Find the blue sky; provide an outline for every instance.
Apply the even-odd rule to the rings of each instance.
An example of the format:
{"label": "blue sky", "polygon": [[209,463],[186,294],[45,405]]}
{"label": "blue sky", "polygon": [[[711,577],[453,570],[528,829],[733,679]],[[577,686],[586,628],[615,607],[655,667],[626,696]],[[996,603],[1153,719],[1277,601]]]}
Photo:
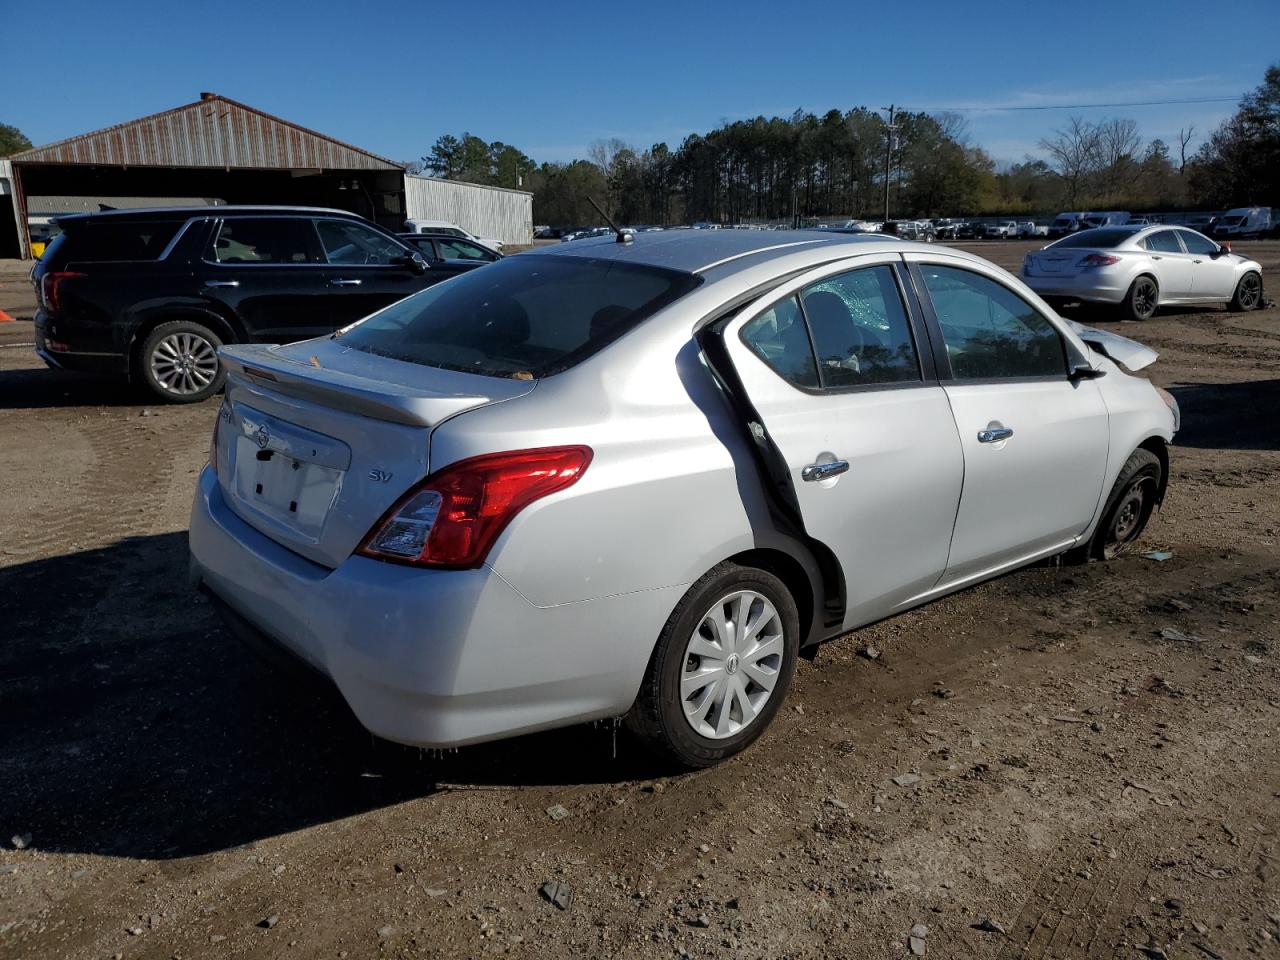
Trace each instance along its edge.
{"label": "blue sky", "polygon": [[642,148],[664,139],[674,148],[688,132],[703,132],[726,119],[894,103],[914,109],[968,107],[969,136],[1002,163],[1020,159],[1069,115],[1134,117],[1145,136],[1175,141],[1178,128],[1193,124],[1202,136],[1234,110],[1230,103],[1081,110],[1006,111],[1000,107],[1236,96],[1257,86],[1268,63],[1280,59],[1280,2],[1273,0],[1118,2],[906,3],[617,2],[338,3],[331,0],[204,3],[61,0],[55,10],[37,3],[9,3],[3,19],[9,52],[25,51],[0,84],[0,121],[16,125],[38,145],[189,102],[203,90],[214,91],[398,160],[416,159],[443,133],[465,131],[516,145],[538,161],[581,157],[592,140],[617,137]]}

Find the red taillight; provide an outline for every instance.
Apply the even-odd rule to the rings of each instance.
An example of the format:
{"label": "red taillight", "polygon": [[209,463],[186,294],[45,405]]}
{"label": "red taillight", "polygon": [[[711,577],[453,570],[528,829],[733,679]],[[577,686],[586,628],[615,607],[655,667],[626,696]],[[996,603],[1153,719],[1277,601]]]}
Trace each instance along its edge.
{"label": "red taillight", "polygon": [[1096,266],[1105,266],[1114,264],[1120,262],[1120,257],[1111,255],[1097,254],[1091,254],[1086,256],[1080,261],[1079,266],[1085,267]]}
{"label": "red taillight", "polygon": [[65,271],[53,271],[45,274],[42,279],[42,295],[46,308],[52,312],[59,312],[62,306],[60,298],[60,284],[69,279],[85,277],[84,273]]}
{"label": "red taillight", "polygon": [[502,530],[518,512],[536,500],[575,484],[592,460],[592,450],[585,446],[564,446],[484,455],[460,461],[429,477],[399,500],[364,540],[356,552],[369,557],[420,566],[470,568],[479,566]]}

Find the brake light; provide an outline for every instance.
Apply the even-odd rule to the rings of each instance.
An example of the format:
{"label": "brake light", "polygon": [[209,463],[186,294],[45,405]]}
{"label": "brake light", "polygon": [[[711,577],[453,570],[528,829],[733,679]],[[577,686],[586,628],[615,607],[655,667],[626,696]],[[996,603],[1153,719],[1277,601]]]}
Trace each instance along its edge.
{"label": "brake light", "polygon": [[1102,254],[1091,254],[1086,256],[1081,260],[1079,265],[1083,267],[1098,266],[1105,266],[1114,264],[1120,262],[1120,257]]}
{"label": "brake light", "polygon": [[62,306],[60,298],[60,284],[69,279],[82,278],[86,275],[78,272],[62,271],[53,271],[45,274],[42,279],[41,293],[46,308],[53,312],[59,312]]}
{"label": "brake light", "polygon": [[482,565],[493,543],[512,518],[532,502],[575,484],[592,460],[592,450],[585,446],[565,446],[482,455],[451,464],[410,490],[375,526],[356,552],[372,558],[419,566],[454,568],[473,568]]}

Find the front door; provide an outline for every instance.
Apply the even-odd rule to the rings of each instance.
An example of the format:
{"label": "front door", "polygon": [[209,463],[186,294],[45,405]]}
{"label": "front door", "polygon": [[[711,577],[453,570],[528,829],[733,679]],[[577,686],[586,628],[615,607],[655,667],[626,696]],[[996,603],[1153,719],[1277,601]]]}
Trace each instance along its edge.
{"label": "front door", "polygon": [[431,270],[421,274],[410,266],[408,259],[410,251],[391,237],[366,225],[349,219],[317,219],[316,227],[330,267],[327,282],[333,296],[328,314],[331,319],[329,330],[351,323],[429,286],[440,278],[431,276]]}
{"label": "front door", "polygon": [[923,327],[909,319],[904,301],[900,258],[880,257],[854,259],[794,280],[744,310],[724,331],[725,344],[745,389],[787,465],[807,533],[827,545],[839,561],[847,586],[846,630],[882,617],[910,598],[931,590],[943,573],[962,482],[963,464],[961,447],[945,392],[933,377],[931,359],[922,355]]}
{"label": "front door", "polygon": [[1109,442],[1108,414],[1095,381],[1068,377],[1065,341],[1051,321],[1006,285],[969,262],[930,257],[913,268],[931,305],[945,353],[938,361],[949,369],[939,370],[964,450],[964,483],[943,584],[954,585],[1071,545],[1090,525],[1101,499]]}
{"label": "front door", "polygon": [[1190,260],[1193,279],[1192,293],[1195,298],[1228,301],[1233,297],[1236,283],[1236,264],[1231,257],[1219,255],[1219,244],[1195,232],[1179,229],[1178,233],[1186,248]]}

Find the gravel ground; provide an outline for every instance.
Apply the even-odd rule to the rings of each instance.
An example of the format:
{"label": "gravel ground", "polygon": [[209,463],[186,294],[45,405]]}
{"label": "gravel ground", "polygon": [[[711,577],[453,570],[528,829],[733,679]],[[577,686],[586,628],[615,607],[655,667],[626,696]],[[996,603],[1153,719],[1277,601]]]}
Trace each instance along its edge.
{"label": "gravel ground", "polygon": [[[185,520],[217,404],[161,408],[116,385],[45,370],[29,352],[30,323],[0,324],[0,889],[0,957],[212,957],[902,957],[915,948],[937,957],[1275,957],[1280,930],[1280,551],[1280,309],[1241,315],[1219,309],[1171,312],[1140,326],[1081,312],[1161,351],[1150,377],[1173,391],[1184,409],[1168,500],[1144,540],[1173,559],[1026,569],[825,645],[814,664],[804,663],[772,730],[747,754],[712,771],[673,776],[607,726],[574,728],[436,757],[372,742],[330,691],[281,678],[240,651],[185,582]],[[24,266],[0,264],[0,309],[30,317]],[[970,248],[1012,268],[1029,245],[991,242]],[[1243,243],[1272,273],[1280,267],[1280,242]],[[573,890],[564,911],[538,895],[547,880]]]}

